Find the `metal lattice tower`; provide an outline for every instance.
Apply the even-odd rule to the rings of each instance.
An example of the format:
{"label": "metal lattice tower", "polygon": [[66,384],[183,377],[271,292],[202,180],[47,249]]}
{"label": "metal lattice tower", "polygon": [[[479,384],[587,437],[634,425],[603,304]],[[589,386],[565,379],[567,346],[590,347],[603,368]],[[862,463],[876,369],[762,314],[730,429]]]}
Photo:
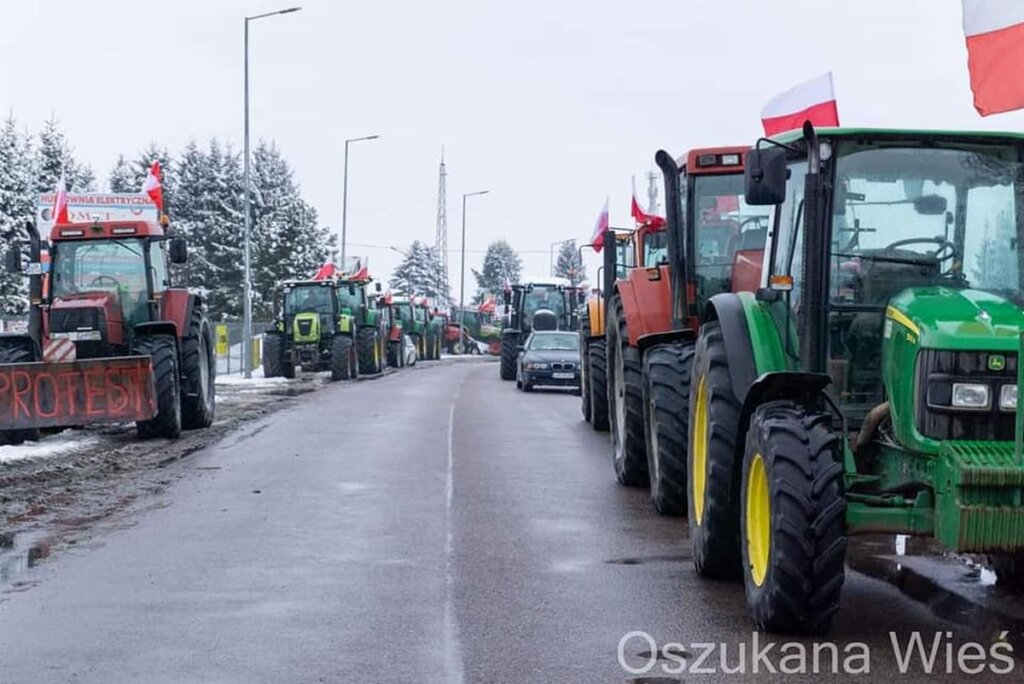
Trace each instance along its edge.
{"label": "metal lattice tower", "polygon": [[444,151],[442,147],[439,171],[436,229],[434,248],[437,260],[437,281],[440,298],[447,305],[450,301],[450,292],[448,270],[448,257],[446,191],[446,167],[444,159]]}
{"label": "metal lattice tower", "polygon": [[651,171],[647,173],[648,181],[648,199],[649,203],[648,210],[649,214],[658,214],[658,198],[657,177],[655,172]]}

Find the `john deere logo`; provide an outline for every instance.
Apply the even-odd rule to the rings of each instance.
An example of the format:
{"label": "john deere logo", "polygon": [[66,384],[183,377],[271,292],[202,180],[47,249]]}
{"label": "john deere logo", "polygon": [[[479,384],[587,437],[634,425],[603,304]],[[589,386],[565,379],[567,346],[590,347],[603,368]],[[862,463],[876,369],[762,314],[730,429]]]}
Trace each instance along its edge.
{"label": "john deere logo", "polygon": [[1006,362],[1005,357],[1001,355],[990,355],[988,358],[988,368],[992,371],[1000,371],[1004,370]]}

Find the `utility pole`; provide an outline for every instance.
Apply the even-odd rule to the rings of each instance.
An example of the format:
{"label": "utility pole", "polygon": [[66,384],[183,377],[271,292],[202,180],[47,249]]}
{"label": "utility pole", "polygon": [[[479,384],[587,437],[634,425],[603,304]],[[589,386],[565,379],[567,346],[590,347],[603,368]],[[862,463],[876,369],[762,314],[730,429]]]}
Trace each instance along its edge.
{"label": "utility pole", "polygon": [[648,179],[648,198],[649,204],[647,213],[653,215],[658,214],[658,191],[656,182],[657,178],[655,172],[649,171],[647,175]]}
{"label": "utility pole", "polygon": [[448,230],[446,200],[446,165],[444,159],[444,148],[442,147],[439,171],[435,242],[435,256],[437,260],[436,269],[436,278],[440,297],[447,306],[451,302],[448,269],[448,247],[447,234]]}

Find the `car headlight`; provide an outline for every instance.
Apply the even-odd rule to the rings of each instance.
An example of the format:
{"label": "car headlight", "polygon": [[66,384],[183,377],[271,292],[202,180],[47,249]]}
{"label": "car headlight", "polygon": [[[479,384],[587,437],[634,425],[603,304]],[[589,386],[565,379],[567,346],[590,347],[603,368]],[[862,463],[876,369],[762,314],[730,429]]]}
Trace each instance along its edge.
{"label": "car headlight", "polygon": [[530,370],[543,370],[548,368],[548,364],[539,362],[526,362],[526,368]]}
{"label": "car headlight", "polygon": [[985,384],[971,383],[953,383],[952,390],[952,406],[956,408],[979,409],[987,409],[990,405],[989,386]]}
{"label": "car headlight", "polygon": [[1016,384],[1011,385],[1003,385],[1000,391],[999,408],[1005,410],[1015,410],[1017,406],[1017,402],[1018,388]]}

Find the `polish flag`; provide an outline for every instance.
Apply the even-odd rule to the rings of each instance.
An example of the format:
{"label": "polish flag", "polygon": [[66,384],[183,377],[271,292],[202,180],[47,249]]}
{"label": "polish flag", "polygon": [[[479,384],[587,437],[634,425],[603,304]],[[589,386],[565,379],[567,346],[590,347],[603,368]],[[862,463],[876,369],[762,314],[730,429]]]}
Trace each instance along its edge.
{"label": "polish flag", "polygon": [[609,201],[607,197],[606,200],[598,217],[591,240],[591,245],[597,252],[601,251],[603,247],[604,233],[608,230],[609,224]]}
{"label": "polish flag", "polygon": [[641,208],[634,192],[632,199],[631,214],[638,225],[649,225],[655,228],[659,228],[665,226],[665,218],[656,215],[645,213]]}
{"label": "polish flag", "polygon": [[155,204],[161,213],[163,209],[163,203],[161,179],[161,169],[159,161],[154,161],[144,181],[142,188],[142,192],[148,195]]}
{"label": "polish flag", "polygon": [[1024,70],[1024,3],[1007,0],[963,0],[963,21],[968,53],[968,66],[976,111],[983,116],[1024,108],[1024,80],[1020,77]]}
{"label": "polish flag", "polygon": [[317,271],[312,278],[313,281],[326,280],[333,278],[338,268],[331,262],[325,262]]}
{"label": "polish flag", "polygon": [[816,126],[839,126],[839,119],[831,71],[777,95],[769,101],[762,110],[762,122],[766,135],[770,136],[786,131],[802,128],[805,121],[809,121]]}
{"label": "polish flag", "polygon": [[68,204],[68,194],[66,188],[66,182],[64,173],[62,172],[58,185],[52,209],[55,224],[60,224],[69,223]]}

